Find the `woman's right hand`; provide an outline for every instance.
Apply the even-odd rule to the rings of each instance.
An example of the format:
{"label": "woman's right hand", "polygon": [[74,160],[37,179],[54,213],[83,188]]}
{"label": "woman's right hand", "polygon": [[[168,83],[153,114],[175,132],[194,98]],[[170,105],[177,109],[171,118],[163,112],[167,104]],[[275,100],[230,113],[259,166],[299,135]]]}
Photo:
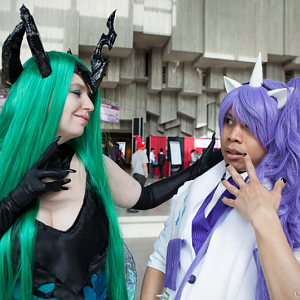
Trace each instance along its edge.
{"label": "woman's right hand", "polygon": [[[21,180],[18,186],[14,190],[10,192],[9,196],[14,203],[15,207],[19,210],[23,208],[36,199],[42,195],[48,192],[57,192],[63,190],[67,190],[68,188],[63,186],[71,181],[70,178],[64,179],[68,174],[76,172],[75,170],[51,169],[43,169],[48,161],[49,161],[58,150],[58,146],[57,142],[61,139],[58,137],[51,143],[36,163],[29,169]],[[51,182],[47,182],[41,181],[48,177],[58,179]]]}

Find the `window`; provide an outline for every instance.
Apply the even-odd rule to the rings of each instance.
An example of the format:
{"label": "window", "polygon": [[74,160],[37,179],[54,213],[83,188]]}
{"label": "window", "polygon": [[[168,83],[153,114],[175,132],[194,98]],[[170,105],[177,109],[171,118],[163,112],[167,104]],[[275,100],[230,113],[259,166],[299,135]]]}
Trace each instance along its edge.
{"label": "window", "polygon": [[290,80],[294,78],[294,70],[289,70],[285,71],[285,81],[286,83],[290,81]]}
{"label": "window", "polygon": [[163,63],[162,66],[162,83],[165,84],[167,83],[167,63]]}

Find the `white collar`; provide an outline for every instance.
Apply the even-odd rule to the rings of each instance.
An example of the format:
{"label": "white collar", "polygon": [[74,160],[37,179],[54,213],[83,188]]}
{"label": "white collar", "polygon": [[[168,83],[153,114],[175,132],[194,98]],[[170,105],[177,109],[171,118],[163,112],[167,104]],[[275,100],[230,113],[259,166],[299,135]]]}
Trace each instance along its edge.
{"label": "white collar", "polygon": [[[227,167],[224,174],[224,178],[228,180],[231,176],[231,175],[227,169]],[[241,177],[245,180],[248,175],[246,171],[242,173],[240,173]]]}

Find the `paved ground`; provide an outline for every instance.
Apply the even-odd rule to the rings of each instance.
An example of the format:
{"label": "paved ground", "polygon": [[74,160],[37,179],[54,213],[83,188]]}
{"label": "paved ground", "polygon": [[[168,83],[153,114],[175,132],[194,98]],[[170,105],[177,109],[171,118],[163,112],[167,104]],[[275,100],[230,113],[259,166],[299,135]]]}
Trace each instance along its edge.
{"label": "paved ground", "polygon": [[[140,299],[140,294],[141,286],[149,256],[152,252],[153,245],[156,239],[163,227],[163,225],[169,214],[170,206],[170,202],[166,202],[166,203],[154,209],[146,211],[140,211],[137,213],[129,213],[124,209],[120,210],[119,222],[123,233],[124,239],[129,249],[134,257],[137,269],[138,279],[137,293],[135,299]],[[153,179],[147,179],[146,185],[158,180],[158,176]]]}

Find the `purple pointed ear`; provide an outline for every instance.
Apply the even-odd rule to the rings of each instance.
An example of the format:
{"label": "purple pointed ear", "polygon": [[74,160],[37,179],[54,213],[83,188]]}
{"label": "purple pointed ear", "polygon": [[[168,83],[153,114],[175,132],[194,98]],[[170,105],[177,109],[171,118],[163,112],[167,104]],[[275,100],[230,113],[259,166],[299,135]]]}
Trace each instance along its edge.
{"label": "purple pointed ear", "polygon": [[[269,91],[267,92],[269,96],[274,97],[277,101],[278,104],[277,105],[279,110],[283,108],[286,104],[288,97],[288,92],[287,88],[281,88],[283,89],[278,89]],[[290,87],[289,89],[291,94],[293,93],[294,89],[295,88]]]}
{"label": "purple pointed ear", "polygon": [[224,80],[225,88],[227,92],[228,93],[232,91],[232,90],[241,86],[243,86],[240,83],[232,79],[225,76],[223,76]]}

